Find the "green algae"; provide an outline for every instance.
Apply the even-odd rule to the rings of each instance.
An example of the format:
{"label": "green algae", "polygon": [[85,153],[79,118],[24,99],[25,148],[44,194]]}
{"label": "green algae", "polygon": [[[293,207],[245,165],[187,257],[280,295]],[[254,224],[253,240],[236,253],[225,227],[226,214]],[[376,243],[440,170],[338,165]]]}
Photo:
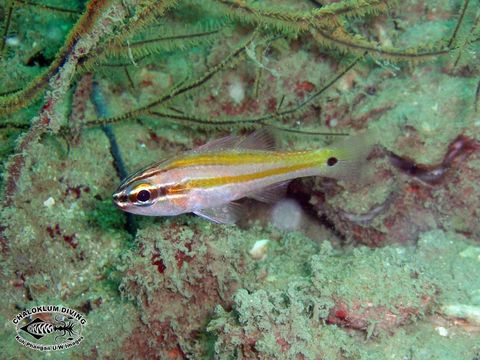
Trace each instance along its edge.
{"label": "green algae", "polygon": [[[381,216],[372,222],[387,235],[386,247],[374,249],[358,246],[338,247],[343,241],[335,231],[325,230],[320,217],[310,216],[322,233],[309,237],[300,232],[285,233],[269,225],[269,213],[259,218],[246,218],[241,227],[225,228],[188,215],[167,219],[136,218],[140,229],[135,239],[125,231],[125,217],[109,200],[119,182],[108,141],[100,129],[83,129],[78,141],[49,134],[23,152],[27,158],[14,195],[14,205],[1,209],[0,235],[8,239],[8,249],[2,256],[0,290],[5,299],[0,308],[2,354],[7,358],[35,358],[39,356],[18,345],[10,320],[21,308],[58,302],[85,312],[88,320],[83,344],[67,352],[47,354],[49,358],[122,358],[145,357],[207,359],[251,358],[362,359],[473,359],[480,356],[476,316],[480,303],[478,244],[459,234],[471,231],[471,209],[458,208],[439,223],[435,218],[426,219],[436,230],[418,234],[416,245],[391,245],[397,235],[387,230]],[[274,124],[293,130],[319,130],[333,118],[331,130],[351,132],[367,128],[380,129],[379,144],[424,163],[439,163],[449,142],[460,133],[478,138],[478,111],[474,112],[475,92],[478,80],[475,71],[476,48],[472,42],[470,68],[448,69],[449,57],[423,65],[399,65],[378,59],[361,61],[352,72],[293,118],[275,119]],[[209,84],[169,103],[169,111],[216,118],[236,118],[237,123],[218,132],[203,124],[199,129],[143,116],[113,126],[128,172],[225,134],[236,133],[243,125],[237,118],[256,116],[266,110],[270,115],[306,98],[296,93],[300,83],[319,91],[350,59],[309,40],[294,40],[275,33],[276,39],[266,45],[256,41],[238,67],[229,67]],[[115,115],[152,101],[178,83],[187,82],[226,56],[231,46],[223,37],[238,39],[248,26],[242,22],[203,42],[179,48],[173,42],[148,65],[124,56],[125,63],[98,67],[99,82]],[[21,9],[14,16],[27,18],[28,30],[22,33],[21,49],[7,56],[10,71],[0,72],[3,94],[41,73],[42,67],[23,64],[38,49],[44,57],[53,58],[74,21],[37,15]],[[460,2],[436,1],[435,12],[440,20],[429,22],[410,8],[417,3],[410,1],[404,6],[411,18],[389,14],[385,23],[355,20],[348,26],[357,31],[371,25],[370,37],[389,35],[382,42],[396,41],[405,46],[447,38],[457,23],[444,17],[455,15]],[[334,199],[325,199],[347,212],[363,213],[386,202],[405,178],[398,178],[360,184],[364,191],[344,190]],[[202,20],[189,4],[157,26],[174,25],[179,18],[189,20],[182,30],[220,27],[230,20],[217,13],[202,10]],[[251,108],[233,106],[226,89],[231,78],[241,79],[248,100],[258,80],[258,96]],[[313,149],[326,143],[319,136],[282,137],[284,148]],[[21,129],[5,127],[1,133],[0,158],[10,155]],[[8,117],[26,128],[41,106],[40,100]],[[433,190],[435,199],[425,201],[425,207],[434,208],[437,201],[459,193],[455,181]],[[254,260],[248,252],[261,239],[270,240],[265,259]],[[398,142],[412,127],[422,148]],[[62,123],[66,126],[71,103],[60,106]],[[473,174],[480,168],[478,158],[465,165]],[[460,34],[464,37],[473,20],[471,11]],[[90,103],[83,114],[86,120],[95,119]],[[384,107],[389,109],[370,119],[371,111]],[[479,193],[475,178],[471,182],[474,197]],[[404,28],[397,37],[395,27]],[[343,320],[342,310],[351,315]],[[286,9],[292,3],[283,0]]]}
{"label": "green algae", "polygon": [[480,280],[478,276],[478,269],[480,265],[480,258],[471,255],[478,253],[479,247],[472,244],[463,236],[439,231],[431,231],[420,237],[419,244],[419,260],[429,264],[428,270],[434,277],[438,284],[441,284],[441,291],[437,296],[437,301],[443,304],[464,304],[479,305],[474,300],[476,292],[480,289]]}
{"label": "green algae", "polygon": [[[417,247],[387,247],[380,249],[359,248],[348,254],[335,252],[326,242],[318,252],[310,256],[312,276],[291,281],[283,287],[268,291],[261,289],[251,292],[240,290],[235,294],[232,313],[217,307],[216,318],[209,323],[209,330],[218,336],[215,348],[218,358],[227,358],[235,353],[249,340],[260,358],[268,358],[275,354],[281,358],[293,358],[300,355],[308,359],[322,358],[331,359],[348,358],[379,359],[387,356],[430,359],[441,358],[453,358],[456,353],[468,358],[478,352],[475,335],[456,327],[450,327],[450,337],[441,336],[431,322],[441,303],[462,303],[468,301],[480,284],[477,274],[478,258],[472,257],[465,262],[465,251],[477,253],[479,246],[474,247],[460,236],[439,231],[433,231],[422,236]],[[376,308],[378,313],[382,313],[384,307],[392,311],[388,316],[393,317],[407,311],[409,315],[404,328],[396,330],[385,323],[386,318],[371,316],[363,335],[325,323],[336,298],[348,304],[360,304],[360,309]],[[425,302],[434,297],[437,304]]]}
{"label": "green algae", "polygon": [[[383,135],[377,140],[384,146],[397,152],[415,159],[421,163],[437,163],[441,161],[445,150],[441,145],[449,142],[463,129],[469,129],[474,132],[472,125],[476,115],[471,109],[473,99],[472,95],[477,84],[476,80],[453,79],[449,76],[431,72],[427,69],[417,70],[413,75],[415,79],[399,77],[389,81],[383,89],[373,103],[366,102],[360,111],[364,112],[370,110],[372,106],[385,106],[394,104],[394,108],[384,115],[372,126]],[[414,127],[424,142],[425,150],[420,152],[408,147],[394,148],[395,141],[402,132],[401,128]]]}

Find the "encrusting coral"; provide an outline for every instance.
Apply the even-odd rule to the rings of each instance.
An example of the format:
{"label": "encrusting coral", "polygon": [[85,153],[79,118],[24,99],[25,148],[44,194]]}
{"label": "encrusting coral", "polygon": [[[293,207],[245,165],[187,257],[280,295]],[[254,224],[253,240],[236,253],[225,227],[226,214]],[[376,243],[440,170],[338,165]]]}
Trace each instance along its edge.
{"label": "encrusting coral", "polygon": [[[88,319],[84,341],[67,353],[51,353],[52,358],[184,358],[333,359],[386,358],[478,358],[478,310],[480,306],[478,267],[480,231],[478,222],[480,165],[479,154],[479,83],[480,17],[474,1],[421,1],[391,2],[384,0],[300,1],[188,0],[98,0],[63,2],[55,0],[6,0],[0,6],[0,148],[2,184],[0,218],[1,293],[0,317],[6,324],[18,311],[36,305],[61,303],[85,314]],[[186,215],[170,218],[128,218],[112,205],[111,195],[125,173],[227,134],[242,132],[267,125],[279,131],[281,147],[310,150],[341,136],[370,129],[379,134],[362,178],[352,184],[321,178],[297,180],[290,184],[287,199],[272,208],[246,200],[249,211],[237,227],[225,227]],[[14,329],[6,325],[0,332],[6,358],[30,357],[32,352],[15,341]]]}

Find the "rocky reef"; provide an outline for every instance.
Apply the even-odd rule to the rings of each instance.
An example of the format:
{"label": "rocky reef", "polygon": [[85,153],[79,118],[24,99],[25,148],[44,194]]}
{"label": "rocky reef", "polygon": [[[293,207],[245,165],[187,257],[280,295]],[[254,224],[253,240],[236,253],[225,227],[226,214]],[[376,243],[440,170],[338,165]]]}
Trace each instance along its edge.
{"label": "rocky reef", "polygon": [[[37,358],[41,353],[18,344],[11,320],[21,311],[39,305],[63,305],[83,313],[88,321],[80,344],[68,350],[48,353],[48,358],[245,359],[474,359],[480,358],[480,66],[480,15],[475,1],[342,1],[142,0],[106,1],[11,0],[0,3],[0,168],[1,182],[0,228],[1,352],[5,358]],[[235,227],[215,224],[189,214],[166,218],[128,216],[113,205],[111,196],[123,177],[141,167],[225,135],[243,134],[266,125],[276,131],[282,149],[314,149],[357,133],[371,132],[375,145],[359,178],[349,182],[317,177],[293,180],[280,203],[268,205],[245,199],[247,214]]]}

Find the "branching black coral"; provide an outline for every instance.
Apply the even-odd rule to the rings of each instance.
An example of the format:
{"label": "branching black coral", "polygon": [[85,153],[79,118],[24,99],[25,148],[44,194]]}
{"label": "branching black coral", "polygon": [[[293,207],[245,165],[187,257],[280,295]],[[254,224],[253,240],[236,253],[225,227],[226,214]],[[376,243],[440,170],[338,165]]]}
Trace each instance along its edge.
{"label": "branching black coral", "polygon": [[[203,4],[205,14],[211,11],[213,16],[217,18],[219,23],[226,23],[226,18],[235,23],[240,23],[248,26],[252,25],[266,32],[277,32],[289,37],[295,37],[311,32],[321,45],[337,49],[345,53],[362,54],[367,50],[369,54],[392,60],[418,61],[447,53],[454,42],[457,28],[447,47],[428,50],[416,48],[402,49],[384,47],[363,38],[359,35],[351,35],[342,27],[345,19],[361,17],[385,12],[388,6],[385,0],[370,0],[366,1],[348,0],[305,11],[295,11],[264,7],[247,1],[233,0],[207,0]],[[175,34],[167,29],[162,32],[162,36],[148,36],[148,28],[159,21],[165,13],[180,4],[175,0],[165,0],[156,2],[123,2],[124,10],[130,15],[116,25],[115,33],[110,38],[104,39],[97,46],[95,53],[87,54],[80,59],[79,64],[83,72],[92,70],[102,59],[111,58],[125,59],[134,65],[139,57],[177,48],[195,45],[202,39],[213,41],[221,28],[199,24],[193,27],[193,31]],[[20,90],[10,94],[0,96],[0,113],[9,113],[27,105],[37,97],[67,57],[75,41],[88,33],[88,29],[108,4],[106,1],[92,1],[87,7],[86,11],[70,32],[63,47],[59,50],[54,60],[42,74],[34,78]],[[5,39],[10,27],[12,12],[15,5],[35,5],[40,9],[76,14],[76,10],[57,8],[45,4],[22,1],[9,1],[6,7],[7,14],[3,28],[4,35],[0,44],[2,52],[5,47]],[[459,28],[468,5],[466,1],[457,27]],[[186,6],[193,6],[185,0]],[[142,32],[147,35],[138,36]]]}
{"label": "branching black coral", "polygon": [[267,8],[241,0],[219,0],[220,3],[226,5],[229,16],[234,19],[241,22],[253,24],[257,26],[261,26],[267,29],[274,29],[285,34],[294,36],[320,26],[337,26],[341,16],[350,17],[359,17],[384,12],[387,7],[387,2],[380,0],[356,1],[357,0],[344,1],[327,5],[320,8],[316,8],[306,12],[282,11],[276,8]]}

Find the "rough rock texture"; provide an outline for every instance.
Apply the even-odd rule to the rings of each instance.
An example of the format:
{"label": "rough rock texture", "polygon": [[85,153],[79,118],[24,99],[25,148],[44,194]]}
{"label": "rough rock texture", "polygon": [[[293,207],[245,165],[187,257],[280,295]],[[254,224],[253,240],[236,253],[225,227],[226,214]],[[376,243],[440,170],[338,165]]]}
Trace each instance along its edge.
{"label": "rough rock texture", "polygon": [[[69,351],[48,353],[48,358],[253,359],[474,359],[480,358],[480,244],[480,154],[479,27],[477,2],[411,0],[386,7],[383,1],[310,1],[149,1],[4,1],[0,6],[0,171],[2,183],[0,217],[0,314],[0,348],[4,358],[38,358],[39,354],[18,344],[11,320],[20,311],[37,305],[61,304],[83,312],[88,320],[82,343]],[[283,208],[245,200],[246,216],[234,227],[213,224],[189,214],[168,218],[127,217],[112,204],[111,196],[121,180],[119,175],[225,135],[242,134],[265,124],[278,129],[279,146],[285,149],[316,149],[344,135],[370,131],[376,144],[360,176],[352,181],[335,181],[325,178],[297,179],[290,184]],[[262,244],[261,255],[251,255],[255,244]],[[95,88],[102,97],[94,102],[90,99]],[[91,40],[87,49],[77,39]]]}

